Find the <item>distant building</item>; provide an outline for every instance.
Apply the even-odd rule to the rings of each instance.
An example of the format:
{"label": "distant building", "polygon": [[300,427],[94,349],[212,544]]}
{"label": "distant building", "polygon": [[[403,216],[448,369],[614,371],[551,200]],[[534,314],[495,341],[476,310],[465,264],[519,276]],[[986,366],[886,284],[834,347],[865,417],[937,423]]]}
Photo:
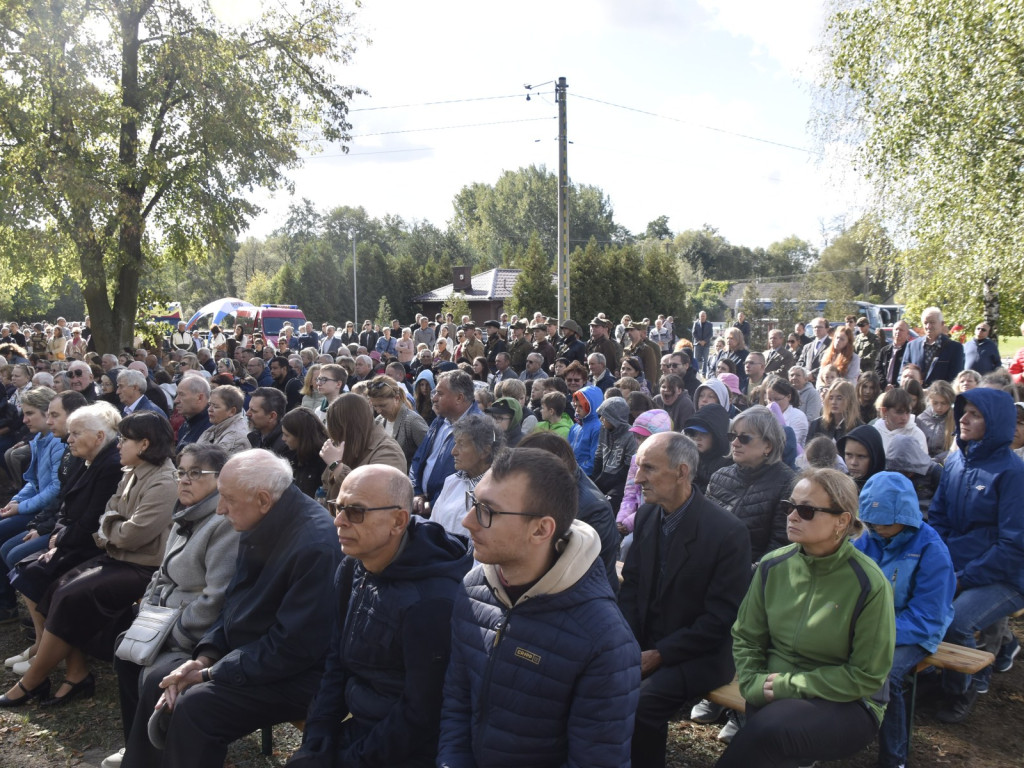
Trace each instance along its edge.
{"label": "distant building", "polygon": [[431,318],[442,310],[442,305],[455,293],[462,293],[468,303],[472,320],[479,325],[489,319],[497,319],[504,310],[505,301],[511,297],[513,287],[521,270],[515,269],[493,269],[470,276],[468,268],[456,267],[453,271],[453,282],[413,298],[411,303],[420,305],[422,313]]}

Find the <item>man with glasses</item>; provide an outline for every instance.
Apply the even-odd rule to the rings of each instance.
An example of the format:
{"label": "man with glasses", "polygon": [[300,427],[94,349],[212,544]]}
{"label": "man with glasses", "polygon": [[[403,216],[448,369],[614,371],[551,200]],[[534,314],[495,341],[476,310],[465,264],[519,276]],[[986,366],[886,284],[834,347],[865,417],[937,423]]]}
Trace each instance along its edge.
{"label": "man with glasses", "polygon": [[477,566],[465,578],[453,608],[451,660],[445,685],[437,766],[493,765],[533,767],[543,765],[620,766],[629,764],[629,747],[640,679],[640,652],[616,605],[600,555],[601,541],[592,527],[575,520],[578,506],[576,484],[567,467],[548,452],[533,448],[516,448],[499,455],[468,499],[470,510],[462,522],[471,534]]}
{"label": "man with glasses", "polygon": [[520,380],[524,382],[531,381],[538,379],[546,379],[548,376],[543,369],[544,356],[539,352],[531,352],[526,359],[526,365],[524,370],[519,376]]}
{"label": "man with glasses", "polygon": [[432,765],[437,752],[442,691],[450,650],[452,603],[472,562],[465,540],[448,535],[443,528],[411,515],[413,491],[409,478],[390,466],[372,465],[354,469],[343,481],[337,500],[329,502],[344,558],[335,581],[336,627],[329,647],[325,672],[305,726],[302,745],[293,758],[294,764],[389,766]]}
{"label": "man with glasses", "polygon": [[831,344],[831,339],[829,335],[829,324],[825,318],[817,317],[812,322],[812,329],[815,336],[804,346],[801,356],[800,365],[809,372],[809,377],[812,382],[816,381],[818,370],[821,365],[821,357]]}
{"label": "man with glasses", "polygon": [[964,344],[964,364],[966,369],[974,370],[983,376],[1002,366],[1002,362],[997,343],[990,338],[990,325],[983,320],[975,327],[975,337]]}
{"label": "man with glasses", "polygon": [[83,361],[75,361],[70,364],[68,368],[68,375],[70,382],[70,386],[73,391],[80,392],[86,399],[90,403],[96,402],[97,394],[91,367]]}
{"label": "man with glasses", "polygon": [[674,374],[682,380],[684,389],[692,399],[701,382],[698,378],[695,368],[691,363],[691,358],[684,350],[669,352],[662,356],[660,368],[662,375]]}
{"label": "man with glasses", "polygon": [[[241,535],[236,558],[235,578],[226,591],[221,616],[197,643],[193,659],[179,665],[177,660],[150,668],[142,686],[139,711],[155,711],[153,722],[138,717],[127,741],[123,765],[169,765],[211,768],[223,766],[229,744],[262,726],[303,719],[322,678],[330,634],[324,631],[325,617],[331,617],[336,602],[332,582],[342,557],[329,518],[319,504],[302,493],[293,483],[290,463],[263,450],[248,450],[228,459],[218,478],[219,501],[217,509]],[[155,747],[149,734],[157,734],[164,747]]]}
{"label": "man with glasses", "polygon": [[750,538],[743,522],[707,499],[692,483],[698,469],[699,453],[693,441],[679,433],[665,432],[649,436],[637,451],[635,482],[642,488],[645,503],[636,511],[633,542],[625,560],[619,605],[642,650],[642,680],[632,745],[632,767],[645,768],[665,766],[668,721],[683,704],[729,682],[734,676],[730,631],[748,587],[751,558]]}

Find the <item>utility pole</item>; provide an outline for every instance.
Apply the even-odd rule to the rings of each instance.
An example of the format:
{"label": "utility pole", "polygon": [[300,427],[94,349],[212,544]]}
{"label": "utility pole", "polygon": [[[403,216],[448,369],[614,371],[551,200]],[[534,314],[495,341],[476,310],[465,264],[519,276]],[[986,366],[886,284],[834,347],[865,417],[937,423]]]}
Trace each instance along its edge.
{"label": "utility pole", "polygon": [[565,77],[559,77],[556,87],[556,101],[558,105],[558,177],[557,200],[557,260],[558,323],[560,327],[563,321],[570,317],[570,294],[568,249],[569,235],[568,213],[567,208],[568,175],[567,170],[567,130],[566,97],[567,85]]}
{"label": "utility pole", "polygon": [[356,235],[354,229],[350,229],[349,234],[352,244],[353,278],[353,289],[354,307],[353,318],[355,325],[357,334],[361,328],[358,313],[357,280],[356,245]]}

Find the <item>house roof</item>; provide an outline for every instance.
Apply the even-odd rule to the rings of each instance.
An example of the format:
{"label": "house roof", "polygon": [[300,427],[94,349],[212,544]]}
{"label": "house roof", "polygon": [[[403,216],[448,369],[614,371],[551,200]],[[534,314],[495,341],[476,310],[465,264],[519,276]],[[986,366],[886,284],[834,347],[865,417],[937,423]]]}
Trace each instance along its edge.
{"label": "house roof", "polygon": [[[469,302],[485,302],[508,299],[511,295],[512,289],[521,270],[496,268],[472,276],[470,289],[464,292],[465,299]],[[443,302],[450,298],[453,293],[453,282],[446,285],[415,297],[410,301],[419,303],[424,302]]]}

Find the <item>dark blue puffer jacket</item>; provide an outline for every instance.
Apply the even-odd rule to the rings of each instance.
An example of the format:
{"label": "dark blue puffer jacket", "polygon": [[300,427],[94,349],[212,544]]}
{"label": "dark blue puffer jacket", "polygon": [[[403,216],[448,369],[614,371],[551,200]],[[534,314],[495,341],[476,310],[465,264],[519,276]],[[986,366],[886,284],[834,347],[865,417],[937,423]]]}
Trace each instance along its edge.
{"label": "dark blue puffer jacket", "polygon": [[448,534],[441,526],[414,516],[409,523],[405,542],[396,559],[378,574],[370,573],[355,559],[347,556],[338,569],[335,587],[338,608],[324,675],[304,730],[303,745],[296,758],[315,758],[309,764],[429,768],[436,757],[442,688],[449,656],[452,601],[473,561],[465,539]]}
{"label": "dark blue puffer jacket", "polygon": [[584,768],[622,767],[630,765],[630,744],[640,685],[640,650],[617,606],[599,557],[600,539],[589,525],[576,521],[565,550],[546,575],[511,607],[494,566],[482,565],[466,575],[464,592],[455,601],[452,628],[452,656],[445,685],[438,766],[446,768],[550,768],[569,766]]}
{"label": "dark blue puffer jacket", "polygon": [[[958,395],[953,408],[957,426],[956,439],[959,451],[951,452],[946,461],[939,486],[932,500],[928,520],[948,546],[960,588],[967,589],[1005,582],[1024,594],[1024,517],[1019,510],[1024,497],[1024,463],[1011,449],[1016,423],[1016,411],[1011,395],[998,389],[975,388]],[[981,440],[966,442],[960,436],[960,420],[968,403],[974,405],[985,418],[985,432]]]}

